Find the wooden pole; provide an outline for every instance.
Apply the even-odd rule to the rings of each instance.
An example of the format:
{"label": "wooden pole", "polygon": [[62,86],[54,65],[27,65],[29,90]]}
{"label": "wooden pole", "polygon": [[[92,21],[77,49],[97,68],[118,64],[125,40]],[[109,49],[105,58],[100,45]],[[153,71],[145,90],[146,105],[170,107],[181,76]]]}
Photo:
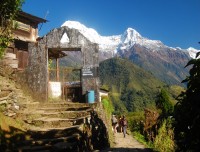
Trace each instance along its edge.
{"label": "wooden pole", "polygon": [[62,99],[65,100],[65,91],[64,86],[65,88],[65,84],[64,81],[65,83],[64,78],[65,74],[65,70],[62,70],[62,78],[63,76],[62,83],[62,96],[63,94]]}
{"label": "wooden pole", "polygon": [[60,59],[56,58],[56,79],[58,82],[60,78],[59,77],[59,60]]}

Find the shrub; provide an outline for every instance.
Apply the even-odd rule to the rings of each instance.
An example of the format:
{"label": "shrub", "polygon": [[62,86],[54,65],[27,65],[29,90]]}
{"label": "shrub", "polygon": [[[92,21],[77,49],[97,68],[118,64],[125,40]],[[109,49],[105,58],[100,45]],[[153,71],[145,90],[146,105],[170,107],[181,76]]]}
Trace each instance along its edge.
{"label": "shrub", "polygon": [[175,151],[174,134],[174,132],[171,126],[171,122],[168,120],[164,120],[161,126],[158,131],[158,134],[155,139],[154,143],[154,147],[156,151],[163,152],[171,152]]}
{"label": "shrub", "polygon": [[129,127],[132,132],[135,131],[137,131],[141,133],[143,130],[144,115],[144,113],[142,112],[133,112],[135,113],[131,113],[127,116],[128,120],[128,123]]}

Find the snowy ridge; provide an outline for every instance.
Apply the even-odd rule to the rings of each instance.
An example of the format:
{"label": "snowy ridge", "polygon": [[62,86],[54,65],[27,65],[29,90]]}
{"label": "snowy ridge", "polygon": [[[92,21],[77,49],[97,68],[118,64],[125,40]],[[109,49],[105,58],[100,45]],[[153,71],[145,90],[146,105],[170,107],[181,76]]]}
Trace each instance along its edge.
{"label": "snowy ridge", "polygon": [[[190,47],[186,50],[188,51],[191,58],[195,59],[196,57],[196,53],[200,51],[200,50],[197,50],[191,47]],[[198,58],[200,58],[199,56]]]}
{"label": "snowy ridge", "polygon": [[99,47],[101,51],[111,51],[112,48],[112,52],[114,50],[119,43],[120,41],[120,37],[121,37],[120,35],[112,36],[102,36],[97,33],[99,32],[95,32],[97,31],[91,28],[88,28],[84,25],[76,21],[66,21],[66,22],[62,24],[62,26],[66,26],[70,28],[74,28],[80,31],[80,33],[81,33],[92,42],[95,43],[99,44]]}
{"label": "snowy ridge", "polygon": [[[164,45],[161,41],[157,40],[151,40],[143,37],[135,30],[131,28],[128,28],[122,35],[106,36],[101,36],[97,31],[92,28],[89,28],[79,22],[75,21],[67,21],[63,23],[62,26],[66,26],[70,28],[74,28],[78,30],[88,39],[92,42],[95,43],[99,44],[99,47],[100,51],[105,52],[110,52],[117,53],[117,50],[128,50],[135,44],[139,44],[147,48],[148,48],[149,51],[156,51],[161,49],[159,48],[168,48],[175,51],[178,50],[185,50],[178,47],[175,48]],[[189,55],[191,58],[195,58],[196,57],[196,53],[200,51],[190,47],[191,48],[185,49],[189,54]]]}

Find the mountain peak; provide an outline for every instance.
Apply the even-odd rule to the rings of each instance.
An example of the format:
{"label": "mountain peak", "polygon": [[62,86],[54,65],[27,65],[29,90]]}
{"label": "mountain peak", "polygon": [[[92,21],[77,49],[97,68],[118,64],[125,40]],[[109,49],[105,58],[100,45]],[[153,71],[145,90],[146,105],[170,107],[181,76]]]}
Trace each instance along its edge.
{"label": "mountain peak", "polygon": [[97,43],[99,43],[99,39],[100,35],[96,32],[97,31],[92,28],[89,28],[77,21],[70,21],[70,20],[65,22],[60,26],[63,27],[61,26],[66,26],[70,28],[73,28],[79,30],[80,34],[81,33],[86,37],[92,42]]}
{"label": "mountain peak", "polygon": [[128,28],[124,33],[122,37],[122,42],[126,44],[127,43],[134,42],[138,41],[139,38],[140,40],[141,36],[136,30],[132,28]]}
{"label": "mountain peak", "polygon": [[128,29],[125,31],[133,36],[137,36],[141,37],[141,36],[135,29],[128,27],[130,28],[126,28]]}
{"label": "mountain peak", "polygon": [[118,48],[122,49],[122,50],[131,48],[134,44],[140,42],[142,40],[142,36],[134,29],[129,27],[128,29],[127,27],[127,29],[121,37],[121,41],[118,47]]}

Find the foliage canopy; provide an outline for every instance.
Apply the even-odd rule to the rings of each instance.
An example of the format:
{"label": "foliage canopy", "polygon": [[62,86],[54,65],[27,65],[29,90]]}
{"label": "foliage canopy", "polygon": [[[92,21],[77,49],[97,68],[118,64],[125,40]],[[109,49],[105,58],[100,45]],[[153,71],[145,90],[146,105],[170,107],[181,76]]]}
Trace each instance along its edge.
{"label": "foliage canopy", "polygon": [[[177,150],[186,151],[200,151],[200,146],[199,148],[200,142],[200,129],[199,131],[200,125],[200,96],[200,58],[197,58],[189,61],[186,67],[192,65],[192,67],[190,71],[190,75],[182,82],[187,82],[187,90],[184,92],[182,92],[178,99],[179,99],[179,101],[175,107],[175,135],[179,149]],[[200,51],[198,54],[197,52],[197,57],[200,55]]]}
{"label": "foliage canopy", "polygon": [[16,17],[19,10],[21,10],[21,7],[24,1],[25,0],[1,0],[0,5],[0,58],[2,58],[4,54],[6,48],[9,46],[13,39],[12,34],[13,22]]}

